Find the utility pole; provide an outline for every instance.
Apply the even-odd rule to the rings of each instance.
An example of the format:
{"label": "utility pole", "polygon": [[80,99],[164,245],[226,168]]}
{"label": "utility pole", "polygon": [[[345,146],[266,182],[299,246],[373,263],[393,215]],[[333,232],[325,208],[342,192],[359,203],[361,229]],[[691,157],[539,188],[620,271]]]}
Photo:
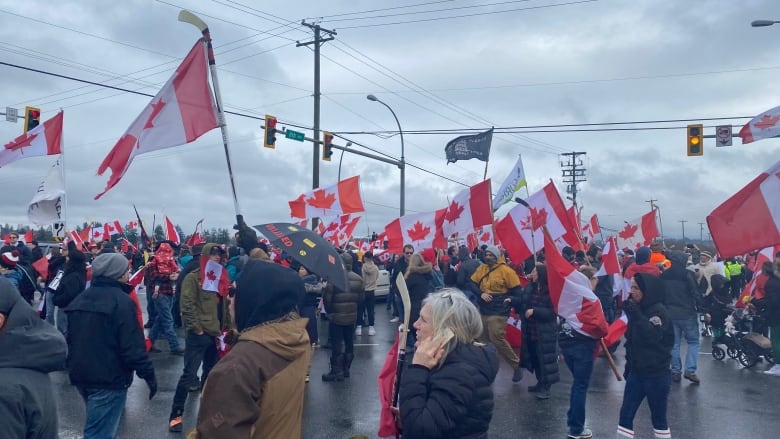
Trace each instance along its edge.
{"label": "utility pole", "polygon": [[703,236],[704,224],[706,223],[701,222],[697,223],[700,225],[700,240],[703,244]]}
{"label": "utility pole", "polygon": [[661,237],[661,241],[664,247],[665,247],[665,242],[664,237],[663,226],[660,213],[660,207],[658,207],[655,203],[658,199],[649,199],[651,200],[646,200],[644,201],[650,203],[651,209],[651,210],[656,212],[658,217],[659,224]]}
{"label": "utility pole", "polygon": [[578,157],[587,153],[585,152],[572,152],[570,153],[563,153],[560,155],[569,157],[567,162],[561,161],[562,173],[564,183],[567,183],[566,192],[572,194],[571,198],[577,218],[577,227],[580,227],[581,222],[580,213],[577,203],[577,183],[587,181],[585,174],[586,170],[583,166],[583,162]]}
{"label": "utility pole", "polygon": [[683,243],[685,240],[685,226],[684,226],[686,222],[689,222],[686,220],[679,220],[679,221],[682,225],[682,237]]}
{"label": "utility pole", "polygon": [[[314,57],[314,108],[313,137],[314,140],[313,145],[313,179],[312,188],[315,189],[319,187],[319,170],[320,128],[320,48],[323,43],[335,39],[336,31],[321,28],[319,25],[307,23],[303,19],[301,25],[308,27],[314,31],[314,40],[302,43],[296,40],[296,47],[313,45]],[[312,229],[316,228],[318,224],[318,218],[312,218]],[[328,37],[322,38],[321,33],[327,33]]]}

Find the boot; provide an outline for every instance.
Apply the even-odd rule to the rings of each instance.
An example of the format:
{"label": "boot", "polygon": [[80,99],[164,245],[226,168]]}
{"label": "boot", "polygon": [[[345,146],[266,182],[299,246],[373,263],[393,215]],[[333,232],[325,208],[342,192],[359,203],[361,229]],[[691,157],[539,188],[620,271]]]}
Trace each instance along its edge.
{"label": "boot", "polygon": [[331,368],[329,373],[321,375],[324,382],[339,381],[343,381],[344,377],[343,372],[344,354],[335,354],[331,356]]}
{"label": "boot", "polygon": [[345,356],[345,360],[343,370],[343,374],[344,378],[349,378],[350,376],[350,367],[354,358],[354,354],[346,354]]}

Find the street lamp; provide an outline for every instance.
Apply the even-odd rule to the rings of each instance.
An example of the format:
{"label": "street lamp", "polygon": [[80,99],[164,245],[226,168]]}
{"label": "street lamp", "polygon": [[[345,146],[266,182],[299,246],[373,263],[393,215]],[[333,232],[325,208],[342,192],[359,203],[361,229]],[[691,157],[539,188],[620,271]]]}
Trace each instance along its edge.
{"label": "street lamp", "polygon": [[780,23],[780,21],[766,20],[755,20],[751,22],[751,26],[754,27],[763,27],[770,26],[777,23]]}
{"label": "street lamp", "polygon": [[[341,153],[339,161],[338,174],[337,181],[338,181],[342,180],[340,178],[342,163],[344,154],[344,150],[342,150]],[[349,140],[346,144],[346,148],[350,147],[353,143],[350,141]]]}
{"label": "street lamp", "polygon": [[399,121],[395,113],[391,107],[373,95],[371,93],[365,97],[370,101],[378,102],[390,110],[396,121],[398,126],[401,143],[401,155],[399,164],[400,172],[400,216],[405,216],[405,161],[403,132]]}

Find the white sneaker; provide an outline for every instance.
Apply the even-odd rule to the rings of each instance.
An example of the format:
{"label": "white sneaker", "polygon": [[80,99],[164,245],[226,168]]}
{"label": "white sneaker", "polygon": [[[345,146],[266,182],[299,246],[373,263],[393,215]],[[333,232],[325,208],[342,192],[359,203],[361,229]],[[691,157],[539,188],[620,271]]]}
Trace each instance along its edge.
{"label": "white sneaker", "polygon": [[358,325],[355,330],[355,335],[362,335],[362,326]]}
{"label": "white sneaker", "polygon": [[392,317],[394,318],[390,319],[390,322],[393,323],[399,322],[399,318],[397,317]]}
{"label": "white sneaker", "polygon": [[766,374],[773,375],[780,375],[780,365],[775,364],[772,368],[771,368],[763,372]]}
{"label": "white sneaker", "polygon": [[376,333],[375,328],[373,326],[369,326],[368,333],[369,336],[374,336]]}

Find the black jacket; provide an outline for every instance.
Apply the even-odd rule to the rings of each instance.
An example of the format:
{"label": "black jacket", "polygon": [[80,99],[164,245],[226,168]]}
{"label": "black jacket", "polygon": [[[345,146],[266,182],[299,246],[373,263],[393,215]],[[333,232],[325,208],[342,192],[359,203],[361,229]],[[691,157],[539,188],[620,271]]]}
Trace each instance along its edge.
{"label": "black jacket", "polygon": [[57,418],[57,407],[48,372],[64,369],[67,350],[65,339],[53,326],[40,319],[36,311],[26,303],[8,280],[0,277],[0,300],[5,310],[10,304],[12,307],[6,316],[6,324],[0,332],[0,438],[53,439],[58,437]]}
{"label": "black jacket", "polygon": [[662,280],[655,276],[639,272],[634,278],[644,294],[642,301],[637,305],[629,301],[624,302],[624,310],[628,317],[628,327],[626,333],[626,376],[630,373],[636,373],[638,377],[649,378],[658,377],[669,373],[671,360],[671,351],[674,344],[674,331],[672,323],[664,303],[664,285]]}
{"label": "black jacket", "polygon": [[68,318],[68,366],[71,383],[78,386],[112,389],[120,389],[130,387],[133,370],[141,378],[147,380],[154,377],[155,371],[146,351],[143,331],[136,317],[136,306],[128,294],[129,286],[108,278],[98,277],[92,280],[91,286],[75,298],[66,311]]}
{"label": "black jacket", "polygon": [[404,439],[467,438],[486,438],[492,415],[494,404],[492,385],[499,367],[496,350],[493,345],[479,346],[471,344],[458,344],[440,367],[430,370],[422,366],[411,365],[403,372],[400,390],[399,403]]}
{"label": "black jacket", "polygon": [[680,251],[672,251],[668,257],[671,262],[671,267],[663,272],[660,278],[664,282],[665,292],[665,304],[671,320],[693,320],[697,318],[697,311],[702,307],[702,298],[699,292],[693,273],[686,269],[687,258],[687,254]]}
{"label": "black jacket", "polygon": [[85,290],[86,286],[86,271],[83,269],[68,269],[66,263],[66,270],[61,278],[59,286],[56,292],[53,296],[53,301],[54,305],[63,308],[67,307],[79,294]]}
{"label": "black jacket", "polygon": [[766,298],[766,310],[767,324],[771,326],[780,326],[780,274],[776,271],[770,275],[765,285]]}
{"label": "black jacket", "polygon": [[405,279],[410,298],[410,325],[418,319],[423,301],[428,295],[434,291],[432,284],[433,281],[431,264],[426,264],[420,267],[416,267],[417,271],[411,272],[407,278]]}
{"label": "black jacket", "polygon": [[333,286],[333,284],[329,282],[325,288],[323,294],[323,298],[329,321],[334,324],[343,326],[354,325],[357,319],[358,304],[364,300],[364,291],[362,277],[351,271],[351,265],[347,269],[347,278],[349,287],[349,291],[342,291]]}
{"label": "black jacket", "polygon": [[[522,332],[523,342],[521,346],[521,365],[528,370],[537,374],[540,382],[549,385],[556,383],[560,380],[558,361],[557,343],[559,330],[557,323],[557,318],[548,291],[539,291],[539,284],[531,282],[524,290],[522,302],[519,311],[522,317]],[[525,317],[525,312],[530,309],[534,309],[530,319]],[[529,341],[534,341],[535,351],[531,353]],[[539,361],[537,365],[532,361],[534,357]],[[540,288],[547,289],[546,285]]]}

